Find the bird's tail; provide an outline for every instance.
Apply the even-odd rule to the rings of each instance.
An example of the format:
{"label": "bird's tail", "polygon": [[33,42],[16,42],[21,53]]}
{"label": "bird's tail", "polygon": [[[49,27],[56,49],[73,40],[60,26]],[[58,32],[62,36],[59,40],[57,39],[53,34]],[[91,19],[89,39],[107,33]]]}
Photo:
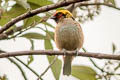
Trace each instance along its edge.
{"label": "bird's tail", "polygon": [[71,68],[72,56],[65,56],[64,61],[63,71],[63,75],[65,75],[69,76],[71,73]]}

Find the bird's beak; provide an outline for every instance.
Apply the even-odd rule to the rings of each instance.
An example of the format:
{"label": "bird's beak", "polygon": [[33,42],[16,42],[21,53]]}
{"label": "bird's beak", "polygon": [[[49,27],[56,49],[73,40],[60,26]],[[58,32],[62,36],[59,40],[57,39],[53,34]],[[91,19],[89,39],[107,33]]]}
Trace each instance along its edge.
{"label": "bird's beak", "polygon": [[56,17],[57,16],[51,16],[50,19],[54,19],[55,21]]}

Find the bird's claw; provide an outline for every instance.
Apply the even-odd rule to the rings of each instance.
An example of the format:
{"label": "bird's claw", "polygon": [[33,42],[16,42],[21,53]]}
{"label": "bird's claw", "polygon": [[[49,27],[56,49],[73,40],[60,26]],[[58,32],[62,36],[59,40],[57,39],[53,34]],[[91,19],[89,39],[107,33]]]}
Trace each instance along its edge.
{"label": "bird's claw", "polygon": [[78,56],[79,52],[79,49],[76,49],[75,52],[76,55],[74,56]]}
{"label": "bird's claw", "polygon": [[67,50],[66,49],[62,49],[62,51],[64,54],[65,56],[67,52]]}

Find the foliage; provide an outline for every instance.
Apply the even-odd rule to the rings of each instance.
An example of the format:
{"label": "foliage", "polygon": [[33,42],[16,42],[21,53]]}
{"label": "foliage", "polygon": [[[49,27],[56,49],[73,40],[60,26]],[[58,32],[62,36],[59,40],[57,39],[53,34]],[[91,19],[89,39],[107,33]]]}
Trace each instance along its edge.
{"label": "foliage", "polygon": [[1,76],[0,75],[0,80],[8,80],[7,76],[5,75]]}
{"label": "foliage", "polygon": [[[92,68],[85,66],[72,66],[72,75],[76,77],[81,80],[96,80],[96,73]],[[89,78],[86,78],[87,77]]]}

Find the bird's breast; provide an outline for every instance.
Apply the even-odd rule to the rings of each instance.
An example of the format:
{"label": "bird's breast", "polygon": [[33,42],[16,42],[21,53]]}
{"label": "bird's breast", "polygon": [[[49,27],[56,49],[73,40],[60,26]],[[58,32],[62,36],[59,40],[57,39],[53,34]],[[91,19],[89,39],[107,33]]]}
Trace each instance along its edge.
{"label": "bird's breast", "polygon": [[60,27],[59,24],[56,28],[55,39],[56,44],[59,49],[63,49],[63,48],[67,50],[74,50],[78,48],[79,46],[80,48],[80,43],[82,46],[81,41],[82,43],[82,38],[81,37],[82,33],[80,29],[81,29],[80,26],[78,26],[74,24],[68,23],[70,24],[66,23],[62,23],[64,24],[60,24]]}

